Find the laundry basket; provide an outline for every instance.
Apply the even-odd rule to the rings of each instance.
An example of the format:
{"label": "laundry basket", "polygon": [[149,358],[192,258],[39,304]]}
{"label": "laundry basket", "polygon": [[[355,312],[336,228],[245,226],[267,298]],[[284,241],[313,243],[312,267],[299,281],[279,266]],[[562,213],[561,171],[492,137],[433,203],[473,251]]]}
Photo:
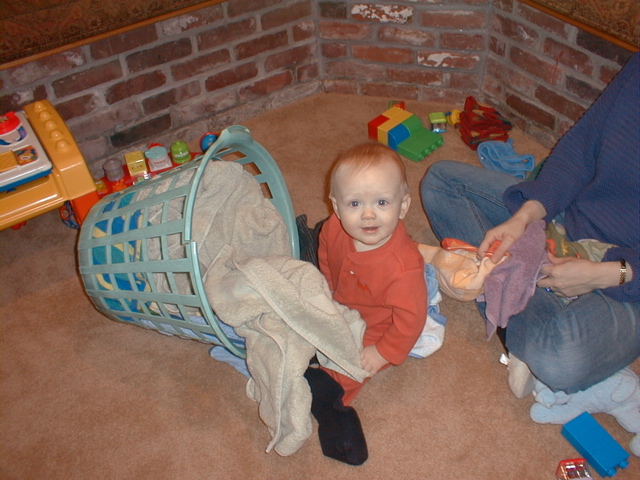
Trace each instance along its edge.
{"label": "laundry basket", "polygon": [[[292,254],[299,259],[298,235],[292,205],[285,182],[277,165],[268,152],[252,138],[249,130],[241,126],[232,126],[223,131],[216,142],[199,158],[118,192],[106,196],[91,209],[81,228],[78,245],[78,259],[79,269],[86,291],[98,310],[113,320],[133,324],[168,334],[223,346],[240,358],[246,357],[243,342],[238,340],[231,328],[220,321],[207,301],[198,260],[198,245],[192,238],[192,219],[197,188],[208,163],[212,161],[232,161],[242,164],[260,184],[266,197],[270,199],[284,219],[289,234]],[[162,258],[150,258],[149,244],[156,244]],[[169,218],[168,211],[176,212],[176,204],[182,213],[179,219]],[[178,241],[185,247],[177,249],[168,247]],[[168,285],[169,289],[160,288],[160,283]]]}

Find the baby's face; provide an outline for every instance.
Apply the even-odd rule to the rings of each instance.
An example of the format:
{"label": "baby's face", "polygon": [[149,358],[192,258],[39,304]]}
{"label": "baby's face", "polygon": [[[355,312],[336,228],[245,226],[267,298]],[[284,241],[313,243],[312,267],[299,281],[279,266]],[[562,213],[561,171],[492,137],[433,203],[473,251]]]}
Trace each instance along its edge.
{"label": "baby's face", "polygon": [[345,230],[354,240],[356,251],[362,251],[371,250],[379,247],[388,241],[400,220],[405,216],[410,204],[410,195],[403,190],[401,174],[396,165],[391,162],[386,162],[378,166],[370,167],[355,172],[351,166],[341,166],[336,173],[334,188],[333,207]]}

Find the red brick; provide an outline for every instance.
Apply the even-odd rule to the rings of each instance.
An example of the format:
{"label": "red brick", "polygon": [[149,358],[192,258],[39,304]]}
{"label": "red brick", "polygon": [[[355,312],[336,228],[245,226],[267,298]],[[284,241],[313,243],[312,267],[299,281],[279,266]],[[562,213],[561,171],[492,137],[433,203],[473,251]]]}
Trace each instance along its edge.
{"label": "red brick", "polygon": [[91,139],[80,142],[78,142],[78,146],[87,162],[89,169],[94,178],[101,178],[105,173],[101,165],[97,165],[94,161],[111,153],[111,148],[106,137],[99,137],[97,138]]}
{"label": "red brick", "polygon": [[[0,95],[0,112],[5,112],[23,109],[24,105],[40,100],[48,99],[46,88],[43,84],[38,86],[25,92],[18,91],[5,95]],[[0,92],[5,91],[0,85]]]}
{"label": "red brick", "polygon": [[312,20],[308,20],[300,23],[294,26],[292,30],[293,36],[293,40],[297,42],[311,38],[313,38],[315,34],[315,25]]}
{"label": "red brick", "polygon": [[561,73],[555,64],[546,59],[542,59],[533,54],[516,47],[513,47],[510,52],[510,60],[521,69],[537,77],[542,79],[551,85],[555,85],[559,83],[561,77]]}
{"label": "red brick", "polygon": [[143,122],[119,132],[115,133],[110,136],[110,142],[114,148],[123,148],[130,145],[138,143],[145,140],[149,140],[161,135],[172,127],[171,118],[169,114],[165,114],[160,116]]}
{"label": "red brick", "polygon": [[113,85],[106,91],[105,98],[108,104],[112,104],[123,100],[127,98],[141,94],[162,86],[166,83],[166,76],[160,70],[144,74]]}
{"label": "red brick", "polygon": [[193,77],[204,72],[210,71],[221,65],[230,63],[231,59],[230,53],[227,49],[223,49],[206,54],[193,58],[181,63],[172,65],[171,70],[172,77],[177,81]]}
{"label": "red brick", "polygon": [[376,96],[390,98],[398,98],[414,100],[418,99],[419,93],[419,89],[417,86],[397,85],[386,83],[374,83],[366,82],[361,87],[361,92],[363,95]]}
{"label": "red brick", "polygon": [[186,84],[144,99],[142,102],[143,109],[145,115],[150,115],[171,107],[178,105],[184,101],[197,96],[201,93],[200,82],[194,81]]}
{"label": "red brick", "polygon": [[324,91],[328,93],[349,94],[358,94],[358,89],[356,83],[352,81],[346,80],[339,80],[332,79],[323,81]]}
{"label": "red brick", "polygon": [[256,77],[259,73],[255,63],[251,62],[226,71],[221,72],[209,77],[205,81],[205,89],[209,92],[230,86],[231,85]]}
{"label": "red brick", "polygon": [[320,38],[343,40],[360,40],[370,37],[371,27],[364,25],[330,22],[320,22],[319,27],[319,34]]}
{"label": "red brick", "polygon": [[413,7],[394,5],[364,4],[354,4],[351,9],[351,15],[356,20],[362,20],[375,21],[383,23],[394,23],[405,24],[410,23],[413,16]]}
{"label": "red brick", "polygon": [[535,105],[522,99],[522,97],[515,95],[508,95],[506,101],[507,105],[528,119],[535,123],[546,127],[550,129],[554,128],[556,122],[554,116]]}
{"label": "red brick", "polygon": [[509,13],[513,11],[514,4],[514,0],[494,0],[493,5],[494,7]]}
{"label": "red brick", "polygon": [[153,48],[131,54],[126,59],[129,70],[134,73],[186,57],[192,53],[192,47],[189,37],[178,40],[153,47]]}
{"label": "red brick", "polygon": [[300,66],[296,71],[296,77],[298,81],[303,82],[312,79],[318,78],[320,74],[319,67],[318,63],[314,63]]}
{"label": "red brick", "polygon": [[200,51],[216,47],[223,45],[227,45],[235,40],[249,36],[256,31],[256,22],[254,18],[250,18],[233,23],[227,24],[217,28],[200,33],[196,38],[198,46]]}
{"label": "red brick", "polygon": [[319,2],[320,13],[320,17],[323,18],[346,19],[348,14],[347,7],[345,2]]}
{"label": "red brick", "polygon": [[441,52],[430,51],[426,52],[418,52],[418,63],[425,66],[445,68],[456,68],[470,70],[476,68],[480,60],[479,55],[469,55],[460,53],[448,52]]}
{"label": "red brick", "polygon": [[222,20],[224,16],[222,5],[213,5],[213,6],[190,12],[180,16],[171,18],[162,22],[161,27],[162,31],[165,36],[178,35],[186,31],[216,22]]}
{"label": "red brick", "polygon": [[343,58],[347,56],[347,46],[344,44],[330,43],[326,43],[321,45],[322,56],[326,58]]}
{"label": "red brick", "polygon": [[281,89],[289,85],[293,82],[293,76],[291,71],[285,71],[273,76],[265,78],[241,89],[239,93],[239,98],[240,102],[255,99]]}
{"label": "red brick", "polygon": [[441,33],[440,40],[441,47],[460,50],[485,50],[485,39],[483,35],[479,34],[449,33]]}
{"label": "red brick", "polygon": [[102,59],[123,53],[127,51],[134,50],[158,40],[155,25],[148,25],[128,32],[101,40],[91,44],[90,47],[91,56],[95,59]]}
{"label": "red brick", "polygon": [[536,29],[532,28],[501,15],[498,14],[494,16],[492,23],[492,30],[522,45],[531,47],[535,45],[539,35]]}
{"label": "red brick", "polygon": [[305,45],[281,52],[277,53],[266,58],[264,65],[267,72],[270,72],[277,69],[285,68],[305,62],[314,56],[314,45]]}
{"label": "red brick", "polygon": [[[19,66],[7,70],[7,73],[11,80],[13,86],[18,87],[36,82],[44,78],[49,77],[56,76],[68,71],[85,65],[87,60],[81,49],[75,49],[53,55],[47,56],[41,59],[35,60]],[[7,87],[3,86],[3,90]]]}
{"label": "red brick", "polygon": [[556,35],[562,38],[568,38],[568,33],[567,29],[568,24],[561,20],[555,18],[548,14],[523,4],[518,4],[518,11],[521,17],[543,29]]}
{"label": "red brick", "polygon": [[98,107],[98,102],[96,96],[93,94],[86,94],[67,101],[56,103],[55,107],[59,114],[65,121],[91,113]]}
{"label": "red brick", "polygon": [[504,58],[506,51],[506,44],[503,40],[499,39],[492,35],[491,35],[489,39],[489,47],[490,51],[499,56]]}
{"label": "red brick", "polygon": [[565,83],[567,91],[577,97],[587,102],[591,103],[600,95],[602,88],[597,87],[578,79],[571,76],[566,76]]}
{"label": "red brick", "polygon": [[593,64],[589,56],[565,44],[561,43],[549,38],[547,38],[543,44],[543,53],[555,61],[567,66],[574,70],[589,76],[593,75],[594,69]]}
{"label": "red brick", "polygon": [[528,76],[519,69],[515,68],[509,63],[502,63],[488,57],[485,67],[485,76],[493,78],[502,84],[514,90],[521,92],[532,92],[535,86],[535,82]]}
{"label": "red brick", "polygon": [[542,86],[538,86],[535,93],[535,97],[543,104],[549,107],[575,122],[583,115],[586,109],[582,106],[575,103],[570,100],[565,96],[550,90]]}
{"label": "red brick", "polygon": [[409,45],[422,46],[435,46],[435,36],[430,32],[415,29],[398,27],[380,27],[378,31],[378,38],[380,41],[397,43]]}
{"label": "red brick", "polygon": [[482,11],[468,11],[460,10],[458,11],[427,11],[422,13],[421,24],[427,27],[437,27],[454,28],[467,31],[470,29],[478,29],[486,27],[487,23],[486,13]]}
{"label": "red brick", "polygon": [[409,64],[413,62],[413,52],[407,49],[393,48],[379,47],[367,45],[353,45],[351,48],[353,56],[356,58],[376,62],[403,64]]}
{"label": "red brick", "polygon": [[348,78],[357,79],[361,81],[379,81],[385,79],[385,69],[382,65],[363,64],[353,61],[329,62],[324,66],[329,79]]}
{"label": "red brick", "polygon": [[485,75],[482,82],[481,89],[484,95],[493,98],[503,98],[504,90],[504,84],[503,84],[492,77]]}
{"label": "red brick", "polygon": [[420,85],[443,85],[443,73],[439,71],[430,69],[419,69],[415,68],[387,68],[387,75],[390,81],[400,83]]}
{"label": "red brick", "polygon": [[451,88],[472,91],[477,91],[480,87],[480,83],[478,75],[469,73],[457,72],[452,72],[448,75],[450,75],[449,85]]}
{"label": "red brick", "polygon": [[98,110],[92,114],[89,121],[85,118],[81,117],[71,120],[68,125],[77,141],[81,141],[92,138],[105,136],[105,132],[112,132],[123,125],[129,124],[139,119],[140,115],[136,102],[132,101],[125,101],[108,108]]}
{"label": "red brick", "polygon": [[621,66],[623,66],[633,53],[633,52],[605,40],[595,35],[580,29],[577,29],[576,40],[576,46],[581,47],[603,58],[617,63]]}
{"label": "red brick", "polygon": [[52,87],[57,97],[59,98],[86,90],[122,77],[123,75],[122,69],[118,60],[115,60],[108,63],[85,70],[57,80],[52,83]]}
{"label": "red brick", "polygon": [[276,33],[270,34],[239,44],[236,48],[236,55],[238,60],[246,59],[288,44],[288,40],[287,31],[282,31]]}
{"label": "red brick", "polygon": [[234,17],[266,8],[278,4],[282,3],[282,0],[227,0],[227,12],[230,17]]}
{"label": "red brick", "polygon": [[605,85],[611,82],[611,81],[620,70],[620,67],[616,66],[613,67],[609,66],[602,66],[600,70],[600,74],[598,78]]}
{"label": "red brick", "polygon": [[261,23],[263,31],[278,27],[310,16],[312,12],[312,6],[310,1],[305,1],[291,5],[264,13],[261,18]]}

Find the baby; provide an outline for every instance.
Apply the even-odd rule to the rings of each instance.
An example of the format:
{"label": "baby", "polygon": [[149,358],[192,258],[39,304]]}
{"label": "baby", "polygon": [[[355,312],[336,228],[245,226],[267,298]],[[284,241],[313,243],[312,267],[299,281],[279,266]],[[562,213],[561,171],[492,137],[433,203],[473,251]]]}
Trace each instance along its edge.
{"label": "baby", "polygon": [[[424,275],[424,259],[415,243],[408,234],[402,221],[411,203],[404,165],[400,156],[390,148],[378,143],[365,143],[353,147],[338,157],[332,171],[329,195],[334,212],[321,229],[318,253],[319,267],[326,278],[337,302],[359,311],[366,324],[361,361],[363,368],[373,375],[390,364],[399,365],[405,360],[422,332],[427,315],[428,300]],[[363,384],[332,371],[327,371],[345,390],[343,405],[349,405]]]}
{"label": "baby", "polygon": [[[402,221],[411,203],[404,165],[399,155],[391,149],[379,143],[367,143],[354,146],[338,157],[332,171],[329,196],[334,212],[322,226],[319,237],[318,257],[319,267],[326,278],[336,301],[358,311],[366,323],[361,360],[362,365],[372,376],[390,365],[399,365],[406,359],[423,330],[427,316],[427,292],[424,276],[424,260],[415,242],[410,238]],[[313,393],[312,412],[319,423],[319,435],[324,454],[350,464],[361,464],[366,458],[366,446],[356,412],[349,406],[364,384],[329,369],[309,369],[305,375]]]}

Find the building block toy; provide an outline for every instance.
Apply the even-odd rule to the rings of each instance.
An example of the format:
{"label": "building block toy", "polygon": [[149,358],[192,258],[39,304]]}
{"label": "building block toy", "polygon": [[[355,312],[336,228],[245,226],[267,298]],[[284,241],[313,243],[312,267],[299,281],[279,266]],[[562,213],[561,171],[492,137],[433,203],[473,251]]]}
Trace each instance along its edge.
{"label": "building block toy", "polygon": [[585,479],[593,478],[589,469],[587,461],[583,458],[577,458],[575,459],[562,460],[559,464],[556,471],[556,480],[562,480]]}
{"label": "building block toy", "polygon": [[447,117],[445,113],[441,112],[435,112],[430,114],[429,113],[429,118],[431,125],[431,130],[437,133],[442,133],[446,131]]}
{"label": "building block toy", "polygon": [[419,161],[439,147],[443,142],[442,136],[425,127],[420,119],[415,115],[405,110],[403,104],[397,103],[391,105],[385,112],[371,120],[368,124],[368,137],[389,147],[413,161]]}
{"label": "building block toy", "polygon": [[625,469],[629,464],[628,460],[629,455],[620,445],[595,419],[591,414],[584,412],[563,426],[562,431],[563,435],[602,477],[613,477],[617,472],[616,468]]}

